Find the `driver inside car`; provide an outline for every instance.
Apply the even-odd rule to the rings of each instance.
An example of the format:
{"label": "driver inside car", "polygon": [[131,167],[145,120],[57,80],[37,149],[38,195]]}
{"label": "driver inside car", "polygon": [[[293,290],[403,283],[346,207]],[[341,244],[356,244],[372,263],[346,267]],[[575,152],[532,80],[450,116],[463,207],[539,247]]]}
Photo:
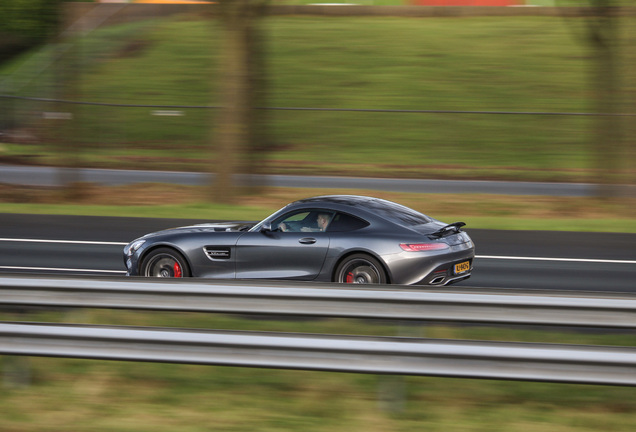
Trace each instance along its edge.
{"label": "driver inside car", "polygon": [[[317,227],[301,227],[300,230],[302,232],[322,232],[326,231],[326,229],[331,219],[331,215],[326,213],[321,213],[317,215],[316,223]],[[294,231],[289,229],[289,228],[283,221],[278,227],[281,231],[285,232],[289,232]]]}

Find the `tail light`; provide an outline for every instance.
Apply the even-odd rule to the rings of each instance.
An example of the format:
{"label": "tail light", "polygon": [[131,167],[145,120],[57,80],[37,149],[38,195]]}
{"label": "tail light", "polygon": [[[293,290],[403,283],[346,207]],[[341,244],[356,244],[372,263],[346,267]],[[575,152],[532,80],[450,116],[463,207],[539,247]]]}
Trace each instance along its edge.
{"label": "tail light", "polygon": [[409,244],[403,243],[399,246],[405,251],[411,252],[430,251],[443,250],[449,248],[448,244],[439,242],[440,243],[419,243]]}

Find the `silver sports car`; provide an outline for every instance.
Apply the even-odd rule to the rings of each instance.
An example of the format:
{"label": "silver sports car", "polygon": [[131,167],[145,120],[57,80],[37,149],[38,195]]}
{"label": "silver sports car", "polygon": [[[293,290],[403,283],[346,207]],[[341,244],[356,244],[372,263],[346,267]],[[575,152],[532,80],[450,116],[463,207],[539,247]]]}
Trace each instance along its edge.
{"label": "silver sports car", "polygon": [[171,229],[149,234],[133,241],[124,248],[124,260],[130,276],[180,277],[198,277],[222,279],[282,279],[347,283],[379,283],[431,285],[444,285],[467,279],[471,274],[474,255],[474,245],[467,233],[462,231],[463,222],[446,224],[404,206],[381,199],[359,196],[334,195],[303,199],[290,204],[258,223],[233,222],[216,224],[204,224]]}

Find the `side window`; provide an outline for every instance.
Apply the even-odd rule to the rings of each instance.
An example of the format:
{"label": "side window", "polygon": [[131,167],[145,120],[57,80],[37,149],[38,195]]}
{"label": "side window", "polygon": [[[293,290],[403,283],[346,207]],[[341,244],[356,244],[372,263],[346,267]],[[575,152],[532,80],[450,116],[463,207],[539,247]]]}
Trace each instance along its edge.
{"label": "side window", "polygon": [[288,213],[278,218],[272,222],[272,228],[284,232],[318,232],[327,231],[327,228],[332,220],[334,213],[333,211],[317,209],[313,209],[311,210],[304,210],[292,213]]}
{"label": "side window", "polygon": [[287,215],[283,218],[282,222],[301,222],[307,218],[309,216],[310,212],[306,211],[302,211],[304,212],[296,213],[292,214],[287,216]]}
{"label": "side window", "polygon": [[367,221],[351,215],[343,213],[337,213],[333,219],[327,230],[329,232],[345,232],[354,231],[368,226],[369,224]]}
{"label": "side window", "polygon": [[311,212],[308,211],[295,212],[297,213],[286,214],[279,218],[275,220],[272,224],[272,228],[275,229],[286,232],[299,232],[304,225],[306,220],[309,218]]}

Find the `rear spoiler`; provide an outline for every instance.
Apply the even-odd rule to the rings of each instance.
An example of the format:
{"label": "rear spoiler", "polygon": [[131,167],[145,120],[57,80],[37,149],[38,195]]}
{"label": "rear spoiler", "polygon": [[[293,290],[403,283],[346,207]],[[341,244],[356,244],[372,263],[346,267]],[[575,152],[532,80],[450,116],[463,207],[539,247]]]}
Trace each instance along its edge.
{"label": "rear spoiler", "polygon": [[445,236],[461,232],[461,228],[467,224],[463,222],[455,222],[444,227],[428,235],[431,238],[436,239],[441,238]]}

